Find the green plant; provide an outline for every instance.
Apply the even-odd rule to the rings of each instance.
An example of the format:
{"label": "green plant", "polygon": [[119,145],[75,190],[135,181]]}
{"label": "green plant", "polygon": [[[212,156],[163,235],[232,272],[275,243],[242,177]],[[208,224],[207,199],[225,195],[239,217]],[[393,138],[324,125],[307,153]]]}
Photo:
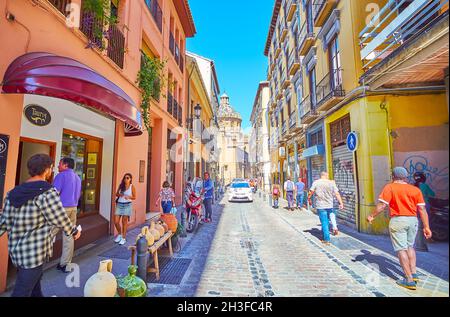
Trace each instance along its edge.
{"label": "green plant", "polygon": [[165,84],[164,79],[165,79],[164,70],[166,62],[161,60],[157,58],[151,58],[142,53],[141,69],[138,73],[136,84],[137,83],[142,92],[142,100],[141,104],[142,114],[144,125],[149,132],[150,130],[150,99],[160,100],[161,92]]}
{"label": "green plant", "polygon": [[83,0],[82,5],[83,10],[84,14],[82,21],[84,28],[92,32],[93,38],[89,40],[88,47],[95,46],[102,50],[106,49],[106,44],[104,40],[110,38],[112,29],[104,30],[104,25],[112,26],[118,24],[118,18],[111,8],[110,0]]}

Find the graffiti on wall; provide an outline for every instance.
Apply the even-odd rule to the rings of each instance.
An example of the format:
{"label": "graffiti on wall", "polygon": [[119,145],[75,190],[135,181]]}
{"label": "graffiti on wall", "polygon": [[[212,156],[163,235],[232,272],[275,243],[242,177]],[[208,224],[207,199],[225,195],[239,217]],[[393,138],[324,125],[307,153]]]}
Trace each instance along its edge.
{"label": "graffiti on wall", "polygon": [[447,151],[428,151],[430,152],[404,153],[395,153],[395,160],[397,164],[399,164],[407,169],[409,173],[409,179],[410,183],[414,183],[413,178],[413,174],[417,172],[423,172],[427,178],[427,184],[434,190],[438,198],[448,198],[449,185],[448,170],[449,155]]}

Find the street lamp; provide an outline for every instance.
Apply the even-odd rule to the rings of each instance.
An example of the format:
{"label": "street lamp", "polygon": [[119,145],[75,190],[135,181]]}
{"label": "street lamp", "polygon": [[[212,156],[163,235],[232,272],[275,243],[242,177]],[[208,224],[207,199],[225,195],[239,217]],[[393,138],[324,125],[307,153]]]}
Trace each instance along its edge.
{"label": "street lamp", "polygon": [[200,104],[197,104],[194,108],[194,112],[196,119],[200,119],[201,115],[202,106],[201,108]]}

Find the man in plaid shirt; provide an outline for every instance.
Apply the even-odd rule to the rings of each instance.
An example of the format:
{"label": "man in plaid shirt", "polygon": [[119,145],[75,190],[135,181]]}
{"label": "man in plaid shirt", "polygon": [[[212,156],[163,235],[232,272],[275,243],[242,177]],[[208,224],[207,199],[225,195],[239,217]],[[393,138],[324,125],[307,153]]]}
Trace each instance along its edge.
{"label": "man in plaid shirt", "polygon": [[18,269],[15,287],[12,296],[17,297],[43,297],[40,283],[43,273],[43,265],[52,257],[54,237],[52,233],[55,228],[63,229],[65,235],[72,235],[76,241],[80,236],[81,232],[72,224],[63,207],[58,193],[54,187],[46,181],[52,175],[52,160],[47,154],[37,154],[30,158],[27,165],[31,178],[8,193],[5,200],[3,211],[0,215],[0,236],[8,232],[8,247],[10,256],[13,263]]}

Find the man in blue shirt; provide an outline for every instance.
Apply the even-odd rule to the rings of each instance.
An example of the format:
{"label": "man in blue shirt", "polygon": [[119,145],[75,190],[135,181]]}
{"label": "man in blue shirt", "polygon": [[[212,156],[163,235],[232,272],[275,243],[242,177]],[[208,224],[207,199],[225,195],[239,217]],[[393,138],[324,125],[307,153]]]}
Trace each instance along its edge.
{"label": "man in blue shirt", "polygon": [[211,222],[212,220],[212,204],[214,192],[214,186],[213,182],[210,178],[209,172],[205,172],[204,175],[204,189],[205,193],[204,204],[206,213],[205,218],[205,222]]}
{"label": "man in blue shirt", "polygon": [[[74,160],[71,158],[62,158],[58,167],[59,173],[55,178],[53,184],[57,191],[59,192],[62,204],[69,218],[74,225],[76,224],[77,216],[77,208],[81,192],[81,178],[74,172],[75,164]],[[67,273],[66,266],[71,263],[74,250],[74,241],[72,236],[63,235],[63,248],[60,262],[57,269]]]}
{"label": "man in blue shirt", "polygon": [[296,189],[296,197],[297,207],[298,209],[302,209],[303,205],[304,193],[305,185],[302,181],[302,178],[300,177],[299,176],[298,180],[295,185]]}

